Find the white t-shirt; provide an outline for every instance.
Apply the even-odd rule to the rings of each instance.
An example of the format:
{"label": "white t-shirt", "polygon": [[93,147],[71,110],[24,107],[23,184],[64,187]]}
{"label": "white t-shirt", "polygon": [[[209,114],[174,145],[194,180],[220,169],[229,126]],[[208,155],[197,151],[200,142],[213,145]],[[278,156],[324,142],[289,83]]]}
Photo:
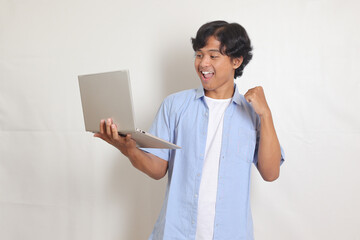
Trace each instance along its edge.
{"label": "white t-shirt", "polygon": [[213,234],[215,214],[215,208],[217,192],[218,178],[218,173],[220,156],[222,137],[224,113],[227,107],[229,106],[231,99],[214,99],[204,96],[209,109],[209,118],[205,154],[203,169],[199,192],[197,221],[196,240],[213,240]]}

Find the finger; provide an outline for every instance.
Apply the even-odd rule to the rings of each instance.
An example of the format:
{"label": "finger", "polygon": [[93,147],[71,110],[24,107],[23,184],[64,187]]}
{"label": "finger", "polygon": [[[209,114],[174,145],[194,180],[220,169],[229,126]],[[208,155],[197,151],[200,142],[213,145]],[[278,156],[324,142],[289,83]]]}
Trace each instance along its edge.
{"label": "finger", "polygon": [[110,118],[109,118],[106,123],[106,133],[110,138],[111,136],[111,123],[112,123]]}
{"label": "finger", "polygon": [[246,100],[246,101],[250,103],[252,100],[252,94],[248,92],[244,95],[244,97]]}
{"label": "finger", "polygon": [[105,126],[104,127],[105,123],[105,120],[102,119],[100,122],[100,133],[103,134],[104,134],[104,130]]}
{"label": "finger", "polygon": [[107,142],[109,141],[104,137],[104,135],[100,133],[99,133],[95,133],[93,136],[101,139]]}
{"label": "finger", "polygon": [[103,135],[99,133],[96,133],[92,136],[103,139],[104,141],[104,139]]}
{"label": "finger", "polygon": [[247,93],[250,93],[254,92],[257,87],[253,87],[253,88],[248,89]]}
{"label": "finger", "polygon": [[119,138],[119,137],[116,125],[114,124],[112,124],[111,127],[112,133],[112,137],[114,140],[118,140]]}
{"label": "finger", "polygon": [[132,141],[131,136],[131,134],[127,134],[125,138],[126,145],[127,144],[128,144]]}

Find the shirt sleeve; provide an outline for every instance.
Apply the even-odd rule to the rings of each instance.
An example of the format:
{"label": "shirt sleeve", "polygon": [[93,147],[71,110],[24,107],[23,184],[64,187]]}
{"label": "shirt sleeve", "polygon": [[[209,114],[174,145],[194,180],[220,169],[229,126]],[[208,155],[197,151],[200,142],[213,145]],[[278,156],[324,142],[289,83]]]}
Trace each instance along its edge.
{"label": "shirt sleeve", "polygon": [[[168,105],[166,99],[165,99],[163,103],[161,105],[149,131],[149,133],[155,136],[167,141],[172,142],[171,129],[170,130],[169,108],[166,106]],[[158,157],[167,161],[169,160],[170,149],[147,148],[146,148],[139,148],[144,151],[152,154]]]}
{"label": "shirt sleeve", "polygon": [[[257,138],[255,150],[253,161],[253,162],[257,168],[258,158],[258,150],[259,142],[259,138]],[[280,146],[281,154],[280,165],[280,167],[283,163],[285,159],[285,153],[281,145]]]}

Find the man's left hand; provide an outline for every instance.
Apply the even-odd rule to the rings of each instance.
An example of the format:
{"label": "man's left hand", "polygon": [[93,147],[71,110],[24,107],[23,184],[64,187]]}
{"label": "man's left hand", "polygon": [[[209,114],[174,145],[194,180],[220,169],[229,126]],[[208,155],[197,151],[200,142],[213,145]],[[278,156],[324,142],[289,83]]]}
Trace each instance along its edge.
{"label": "man's left hand", "polygon": [[261,117],[271,114],[270,109],[267,103],[264,92],[263,88],[260,86],[258,86],[254,88],[248,90],[244,96],[247,101],[252,105],[256,113]]}

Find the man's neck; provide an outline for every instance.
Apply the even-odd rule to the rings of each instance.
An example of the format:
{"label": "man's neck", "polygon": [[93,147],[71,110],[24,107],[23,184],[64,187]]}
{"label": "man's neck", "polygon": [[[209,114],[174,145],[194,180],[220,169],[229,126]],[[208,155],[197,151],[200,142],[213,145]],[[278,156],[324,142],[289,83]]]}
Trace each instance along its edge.
{"label": "man's neck", "polygon": [[204,89],[204,93],[207,97],[215,99],[227,99],[232,98],[235,89],[233,85],[231,88],[228,88],[224,90],[208,90]]}

